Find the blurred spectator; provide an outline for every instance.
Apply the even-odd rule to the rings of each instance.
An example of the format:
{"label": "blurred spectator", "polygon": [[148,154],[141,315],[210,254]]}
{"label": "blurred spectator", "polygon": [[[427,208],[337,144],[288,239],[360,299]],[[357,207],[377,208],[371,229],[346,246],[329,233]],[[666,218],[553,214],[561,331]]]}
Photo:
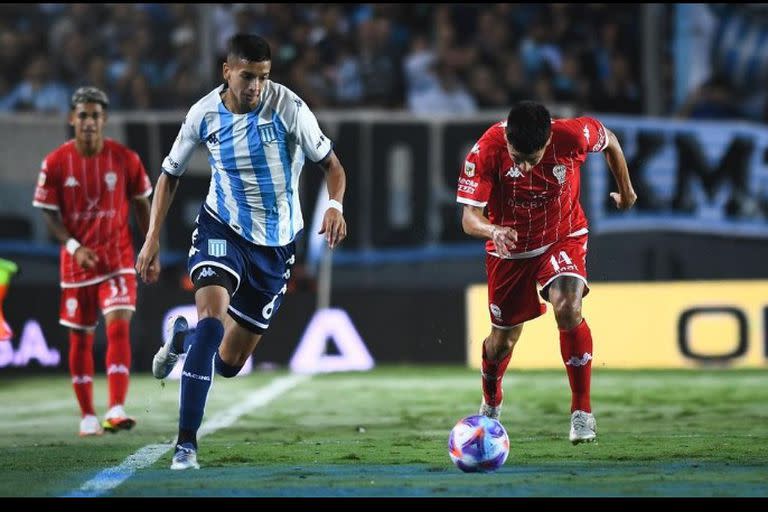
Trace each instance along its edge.
{"label": "blurred spectator", "polygon": [[44,55],[40,54],[32,58],[24,72],[24,79],[7,95],[0,99],[0,111],[31,111],[64,113],[68,111],[69,91],[62,84],[51,77],[51,65],[49,59]]}
{"label": "blurred spectator", "polygon": [[427,89],[408,96],[408,105],[411,112],[423,114],[431,114],[429,113],[464,115],[474,113],[477,109],[476,101],[460,81],[453,70],[445,62],[439,61],[435,64],[435,73],[436,81]]}
{"label": "blurred spectator", "polygon": [[740,111],[737,105],[736,98],[727,78],[721,75],[716,75],[698,88],[688,99],[678,113],[680,117],[699,119],[733,119],[739,117]]}

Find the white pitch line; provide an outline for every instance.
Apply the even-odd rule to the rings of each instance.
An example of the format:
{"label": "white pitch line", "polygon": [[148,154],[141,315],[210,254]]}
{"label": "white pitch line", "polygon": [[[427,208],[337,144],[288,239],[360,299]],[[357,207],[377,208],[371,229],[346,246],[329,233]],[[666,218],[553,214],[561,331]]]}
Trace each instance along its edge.
{"label": "white pitch line", "polygon": [[[101,471],[94,477],[86,482],[78,489],[64,495],[64,497],[94,497],[99,496],[115,488],[131,477],[136,470],[149,467],[173,447],[173,444],[154,444],[145,446],[126,458],[121,464]],[[276,379],[264,388],[258,390],[252,394],[243,402],[237,404],[203,424],[197,433],[199,439],[218,430],[233,425],[240,417],[254,409],[264,406],[282,394],[311,377],[307,375],[292,375]]]}

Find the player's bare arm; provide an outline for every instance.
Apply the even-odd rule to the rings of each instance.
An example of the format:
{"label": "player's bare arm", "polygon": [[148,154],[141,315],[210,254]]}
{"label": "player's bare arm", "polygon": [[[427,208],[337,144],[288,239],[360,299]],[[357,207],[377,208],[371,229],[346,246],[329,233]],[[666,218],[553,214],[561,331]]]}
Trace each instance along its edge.
{"label": "player's bare arm", "polygon": [[144,243],[137,257],[136,270],[144,282],[148,284],[156,282],[159,277],[160,270],[159,253],[160,248],[159,239],[160,231],[174,197],[178,184],[178,179],[163,172],[158,180],[152,202],[148,226]]}
{"label": "player's bare arm", "polygon": [[326,179],[329,197],[332,202],[330,207],[326,210],[323,220],[322,226],[318,234],[325,234],[328,245],[332,249],[340,243],[346,237],[347,231],[346,224],[341,207],[343,200],[346,184],[346,180],[345,171],[337,156],[332,150],[329,155],[323,160],[319,164],[326,173]]}
{"label": "player's bare arm", "polygon": [[[63,245],[69,243],[69,240],[75,240],[64,225],[59,211],[45,210],[40,210],[43,212],[46,224],[50,233]],[[96,253],[91,249],[82,245],[78,245],[74,250],[73,255],[78,265],[85,269],[92,269],[98,263],[99,259]]]}
{"label": "player's bare arm", "polygon": [[495,225],[491,223],[483,213],[483,208],[465,204],[463,208],[462,223],[462,227],[465,233],[478,238],[489,239],[493,240],[496,250],[501,257],[511,257],[511,249],[516,248],[517,233],[513,228]]}
{"label": "player's bare arm", "polygon": [[637,198],[637,196],[632,186],[625,157],[623,151],[617,138],[614,133],[607,129],[608,144],[604,152],[607,163],[613,175],[618,187],[618,192],[611,192],[610,195],[615,202],[618,209],[623,210],[628,210],[633,206]]}

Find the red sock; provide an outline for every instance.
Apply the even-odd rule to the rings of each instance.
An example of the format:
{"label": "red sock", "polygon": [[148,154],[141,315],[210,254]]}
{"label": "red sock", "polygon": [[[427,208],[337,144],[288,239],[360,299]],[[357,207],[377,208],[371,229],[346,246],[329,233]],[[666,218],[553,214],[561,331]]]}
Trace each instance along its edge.
{"label": "red sock", "polygon": [[124,319],[114,319],[106,326],[107,342],[106,363],[109,394],[109,407],[124,404],[129,384],[129,373],[131,362],[131,352],[129,332],[129,321]]}
{"label": "red sock", "polygon": [[486,350],[484,341],[482,349],[482,386],[485,403],[491,406],[495,407],[501,404],[503,398],[502,379],[511,358],[511,352],[500,361],[492,361],[487,358]]}
{"label": "red sock", "polygon": [[70,340],[69,361],[69,365],[73,386],[81,411],[82,416],[89,415],[94,415],[92,384],[94,372],[93,350],[94,332],[70,329],[69,340]]}
{"label": "red sock", "polygon": [[593,343],[590,329],[585,319],[578,326],[570,330],[560,330],[560,342],[561,354],[566,367],[572,393],[571,411],[580,410],[591,413],[590,394],[590,387]]}

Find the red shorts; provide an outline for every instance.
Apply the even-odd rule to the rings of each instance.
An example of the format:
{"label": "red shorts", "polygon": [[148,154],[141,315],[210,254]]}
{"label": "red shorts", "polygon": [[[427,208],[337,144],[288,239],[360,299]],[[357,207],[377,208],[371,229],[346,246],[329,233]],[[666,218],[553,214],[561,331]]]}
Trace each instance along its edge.
{"label": "red shorts", "polygon": [[135,311],[137,282],[135,274],[119,274],[98,283],[86,286],[69,288],[62,288],[60,308],[60,324],[68,327],[84,329],[97,327],[98,319],[98,309],[105,315],[113,310],[124,309]]}
{"label": "red shorts", "polygon": [[491,322],[494,326],[504,328],[511,327],[542,315],[546,312],[546,305],[540,300],[537,291],[537,283],[542,289],[542,296],[546,298],[549,284],[556,278],[565,275],[576,277],[585,282],[584,296],[588,293],[586,266],[587,242],[588,234],[575,237],[570,237],[557,241],[542,254],[534,257],[523,259],[502,259],[486,253],[486,267],[488,278],[488,299]]}

